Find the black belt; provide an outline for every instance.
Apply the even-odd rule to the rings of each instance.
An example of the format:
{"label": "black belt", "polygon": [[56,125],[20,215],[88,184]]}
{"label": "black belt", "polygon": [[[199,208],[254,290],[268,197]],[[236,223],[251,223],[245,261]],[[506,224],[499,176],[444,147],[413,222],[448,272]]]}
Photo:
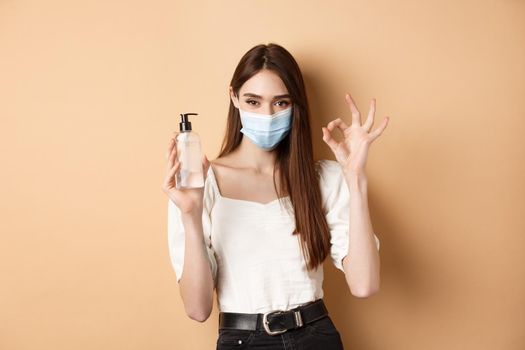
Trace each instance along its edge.
{"label": "black belt", "polygon": [[271,311],[263,314],[261,313],[255,314],[223,312],[219,312],[219,329],[226,329],[259,330],[264,330],[270,335],[274,335],[283,333],[291,329],[299,328],[306,324],[315,321],[328,315],[328,311],[324,303],[322,298],[317,300],[286,311],[281,310]]}

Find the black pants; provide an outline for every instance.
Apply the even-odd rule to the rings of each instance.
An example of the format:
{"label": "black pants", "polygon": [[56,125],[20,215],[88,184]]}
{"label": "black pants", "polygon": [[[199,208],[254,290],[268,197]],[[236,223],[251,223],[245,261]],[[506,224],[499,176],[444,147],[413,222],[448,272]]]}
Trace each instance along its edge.
{"label": "black pants", "polygon": [[220,329],[218,337],[216,350],[241,349],[259,349],[300,350],[320,349],[327,350],[339,350],[344,349],[340,335],[329,315],[299,328],[290,330],[281,334],[273,335],[267,334],[264,330],[260,331]]}

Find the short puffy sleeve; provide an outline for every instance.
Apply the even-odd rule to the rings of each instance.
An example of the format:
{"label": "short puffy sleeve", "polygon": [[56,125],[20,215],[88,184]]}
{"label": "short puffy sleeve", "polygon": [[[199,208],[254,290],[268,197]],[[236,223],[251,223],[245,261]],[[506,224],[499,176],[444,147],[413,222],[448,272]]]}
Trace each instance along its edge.
{"label": "short puffy sleeve", "polygon": [[[337,161],[325,159],[321,159],[316,162],[316,166],[320,176],[320,187],[323,200],[323,206],[330,232],[330,237],[331,247],[330,249],[331,259],[335,267],[344,272],[342,261],[344,257],[348,254],[349,236],[350,198],[348,189],[341,166]],[[378,251],[380,244],[378,237],[374,234]]]}
{"label": "short puffy sleeve", "polygon": [[[172,266],[176,274],[177,282],[180,282],[184,266],[185,235],[184,228],[181,218],[181,213],[179,209],[171,199],[168,199],[168,242],[169,254]],[[203,201],[203,209],[202,218],[205,247],[212,274],[214,280],[214,284],[216,283],[217,269],[217,264],[215,254],[211,242],[211,219],[210,214],[214,201],[214,190],[208,175],[205,183]]]}

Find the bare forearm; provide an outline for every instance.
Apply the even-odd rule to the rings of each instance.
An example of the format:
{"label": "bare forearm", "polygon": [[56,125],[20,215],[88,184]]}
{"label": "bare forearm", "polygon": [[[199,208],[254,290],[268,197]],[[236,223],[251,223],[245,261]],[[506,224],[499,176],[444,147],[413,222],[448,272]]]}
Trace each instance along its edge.
{"label": "bare forearm", "polygon": [[368,206],[367,189],[367,177],[363,174],[349,173],[345,173],[345,178],[350,194],[350,233],[348,254],[343,261],[343,267],[345,271],[346,279],[348,285],[353,295],[359,297],[367,297],[375,293],[379,290],[380,282],[380,261],[373,230]]}
{"label": "bare forearm", "polygon": [[182,274],[179,283],[181,295],[183,300],[186,312],[190,318],[201,322],[206,320],[210,315],[213,305],[213,278],[209,263],[203,235],[202,215],[182,214],[182,220],[185,230],[185,243],[184,266]]}

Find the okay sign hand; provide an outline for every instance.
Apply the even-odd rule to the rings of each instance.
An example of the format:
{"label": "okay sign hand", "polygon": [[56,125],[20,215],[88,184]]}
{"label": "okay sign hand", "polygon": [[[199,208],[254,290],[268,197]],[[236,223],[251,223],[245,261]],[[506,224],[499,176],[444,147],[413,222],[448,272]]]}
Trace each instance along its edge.
{"label": "okay sign hand", "polygon": [[[323,137],[323,141],[328,145],[343,168],[345,173],[353,173],[364,174],[364,170],[370,144],[381,135],[387,125],[390,118],[385,116],[381,125],[372,132],[370,130],[374,121],[375,107],[375,99],[372,99],[369,112],[365,124],[361,125],[360,113],[350,95],[348,93],[345,97],[351,111],[352,117],[352,122],[349,127],[340,117],[328,123],[326,127],[322,127]],[[332,133],[336,127],[344,134],[344,141],[338,142],[332,137]]]}

